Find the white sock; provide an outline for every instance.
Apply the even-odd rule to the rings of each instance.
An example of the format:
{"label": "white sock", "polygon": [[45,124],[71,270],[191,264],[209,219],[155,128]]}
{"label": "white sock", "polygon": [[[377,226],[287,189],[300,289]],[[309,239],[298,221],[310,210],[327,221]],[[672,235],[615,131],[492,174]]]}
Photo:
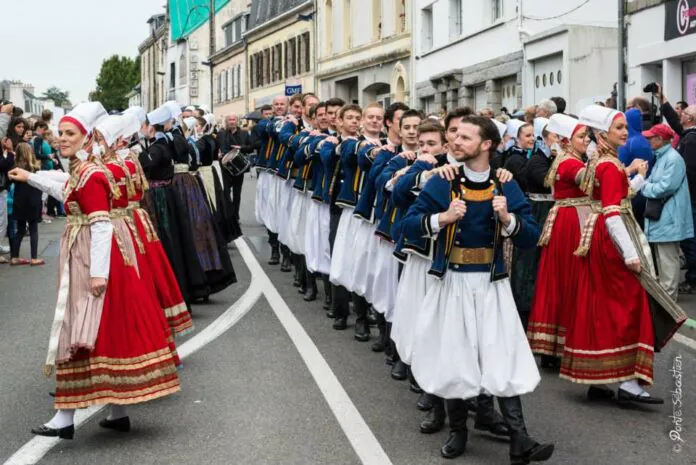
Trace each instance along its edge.
{"label": "white sock", "polygon": [[66,409],[64,410],[58,410],[54,416],[45,426],[56,429],[64,428],[73,424],[74,422],[74,417],[75,409]]}
{"label": "white sock", "polygon": [[110,406],[110,412],[107,418],[107,420],[116,420],[127,416],[126,406],[122,405],[118,405],[112,404]]}
{"label": "white sock", "polygon": [[638,383],[636,379],[624,382],[620,385],[620,389],[621,389],[630,393],[637,396],[649,396],[650,394],[645,391]]}

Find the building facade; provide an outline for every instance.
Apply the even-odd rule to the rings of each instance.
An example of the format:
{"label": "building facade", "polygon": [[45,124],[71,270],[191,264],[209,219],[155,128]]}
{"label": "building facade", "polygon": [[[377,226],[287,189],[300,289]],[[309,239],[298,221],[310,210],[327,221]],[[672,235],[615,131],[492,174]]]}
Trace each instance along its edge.
{"label": "building facade", "polygon": [[550,2],[542,0],[416,0],[414,54],[416,106],[428,112],[440,113],[458,106],[466,105],[478,110],[488,106],[497,112],[502,106],[513,111],[548,97],[559,96],[568,100],[568,111],[573,112],[586,103],[608,97],[618,72],[617,44],[618,40],[616,8],[607,8],[605,0],[590,0],[580,5],[576,1],[564,0]]}
{"label": "building facade", "polygon": [[399,101],[410,103],[411,99],[412,1],[400,0],[317,0],[317,77],[322,98],[337,96],[348,102],[364,105],[377,101],[387,106],[392,102]]}
{"label": "building facade", "polygon": [[644,94],[642,90],[650,82],[658,82],[662,84],[665,93],[672,103],[682,99],[690,104],[696,104],[696,34],[696,0],[640,0],[628,4],[627,49],[627,59],[628,79],[626,93],[628,98]]}
{"label": "building facade", "polygon": [[251,4],[250,0],[231,0],[218,14],[216,21],[218,25],[217,49],[215,54],[208,60],[213,64],[214,104],[214,113],[220,120],[229,114],[235,114],[242,117],[248,110],[247,91],[246,42],[243,37],[248,27]]}
{"label": "building facade", "polygon": [[165,66],[166,54],[168,47],[168,24],[166,14],[159,14],[151,17],[148,21],[150,28],[150,33],[147,39],[142,42],[138,48],[141,60],[141,81],[140,86],[141,90],[140,95],[141,104],[147,111],[151,111],[164,103],[166,95],[164,71]]}
{"label": "building facade", "polygon": [[40,115],[44,109],[48,109],[52,111],[56,110],[53,100],[35,96],[35,90],[33,85],[16,80],[4,80],[0,82],[0,100],[4,100],[11,101],[16,107],[20,108],[25,112],[26,116],[35,115]]}
{"label": "building facade", "polygon": [[274,96],[302,92],[315,92],[314,55],[315,51],[314,28],[314,0],[279,0],[275,1],[253,0],[251,7],[250,14],[244,38],[247,44],[247,54],[246,65],[248,108],[255,109],[265,104],[270,104]]}

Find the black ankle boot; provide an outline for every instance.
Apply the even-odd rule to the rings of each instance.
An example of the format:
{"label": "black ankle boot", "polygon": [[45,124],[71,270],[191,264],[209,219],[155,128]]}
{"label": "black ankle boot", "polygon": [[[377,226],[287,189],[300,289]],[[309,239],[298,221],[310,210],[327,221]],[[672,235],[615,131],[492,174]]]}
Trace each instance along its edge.
{"label": "black ankle boot", "polygon": [[407,373],[409,381],[409,387],[410,391],[415,393],[418,394],[422,394],[423,392],[414,376],[410,367],[411,366],[408,366]]}
{"label": "black ankle boot", "polygon": [[333,329],[336,330],[343,330],[347,329],[347,318],[345,317],[337,317],[334,322],[333,325]]}
{"label": "black ankle boot", "polygon": [[468,435],[467,423],[468,417],[466,401],[461,399],[450,399],[443,402],[446,404],[446,413],[449,417],[450,431],[448,439],[441,448],[441,455],[445,458],[455,458],[465,453]]}
{"label": "black ankle boot", "polygon": [[112,429],[119,432],[130,432],[130,421],[128,416],[125,417],[120,418],[113,420],[103,419],[99,422],[99,426],[106,429]]}
{"label": "black ankle boot", "polygon": [[288,272],[292,271],[292,269],[290,256],[289,254],[287,255],[283,255],[280,270],[282,272]]}
{"label": "black ankle boot", "polygon": [[388,345],[387,338],[387,324],[382,315],[376,313],[378,322],[377,325],[379,336],[376,342],[370,347],[373,352],[384,352]]}
{"label": "black ankle boot", "polygon": [[332,299],[331,292],[331,287],[329,277],[328,275],[322,274],[322,278],[324,293],[324,300],[323,309],[327,311],[330,310],[331,306]]}
{"label": "black ankle boot", "polygon": [[389,343],[391,347],[393,361],[392,365],[391,374],[392,379],[402,381],[407,379],[408,366],[401,360],[396,349],[394,342],[390,339]]}
{"label": "black ankle boot", "polygon": [[530,437],[526,429],[520,396],[505,398],[498,398],[499,404],[504,420],[508,424],[511,431],[510,458],[511,465],[526,465],[531,462],[544,461],[548,460],[552,455],[554,451],[554,444],[541,444]]}
{"label": "black ankle boot", "polygon": [[315,275],[311,273],[306,269],[306,291],[303,300],[307,302],[311,302],[316,300],[318,292],[316,279]]}
{"label": "black ankle boot", "polygon": [[505,437],[509,437],[511,434],[509,427],[501,415],[495,410],[492,396],[482,394],[477,397],[475,422],[474,429],[481,431],[485,431],[497,436]]}
{"label": "black ankle boot", "polygon": [[278,243],[271,245],[271,256],[269,261],[268,262],[269,265],[278,265],[280,262],[280,251]]}
{"label": "black ankle boot", "polygon": [[[300,263],[300,256],[292,254],[292,263],[294,268],[293,285],[295,287],[300,287],[301,289],[302,284],[302,280],[301,275],[302,271]],[[304,294],[305,290],[304,288],[297,292]]]}
{"label": "black ankle boot", "polygon": [[444,400],[440,398],[435,398],[438,400],[433,403],[432,407],[420,423],[420,431],[424,434],[434,434],[442,430],[444,427],[446,419]]}
{"label": "black ankle boot", "polygon": [[355,339],[361,342],[367,342],[370,337],[370,330],[367,321],[367,316],[369,305],[365,298],[352,292],[353,309],[356,315],[355,334]]}
{"label": "black ankle boot", "polygon": [[419,397],[416,405],[419,410],[424,411],[428,411],[433,408],[433,404],[435,399],[440,399],[433,395],[423,392]]}

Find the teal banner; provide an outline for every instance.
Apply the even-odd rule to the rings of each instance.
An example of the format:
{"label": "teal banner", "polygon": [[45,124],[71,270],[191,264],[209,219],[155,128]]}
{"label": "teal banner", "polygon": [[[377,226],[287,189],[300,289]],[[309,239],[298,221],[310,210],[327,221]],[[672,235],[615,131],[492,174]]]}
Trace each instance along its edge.
{"label": "teal banner", "polygon": [[[175,41],[181,38],[185,38],[207,22],[210,14],[209,9],[211,2],[210,0],[169,0],[171,41]],[[217,12],[229,2],[229,0],[214,0],[215,12]]]}

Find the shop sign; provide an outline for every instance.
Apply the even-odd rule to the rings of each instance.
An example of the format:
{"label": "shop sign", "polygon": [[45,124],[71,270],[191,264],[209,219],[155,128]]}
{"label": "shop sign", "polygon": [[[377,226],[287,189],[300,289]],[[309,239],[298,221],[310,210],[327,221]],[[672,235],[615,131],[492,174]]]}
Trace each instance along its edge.
{"label": "shop sign", "polygon": [[664,40],[667,41],[682,37],[691,34],[696,33],[696,0],[668,0],[665,4],[665,17]]}

